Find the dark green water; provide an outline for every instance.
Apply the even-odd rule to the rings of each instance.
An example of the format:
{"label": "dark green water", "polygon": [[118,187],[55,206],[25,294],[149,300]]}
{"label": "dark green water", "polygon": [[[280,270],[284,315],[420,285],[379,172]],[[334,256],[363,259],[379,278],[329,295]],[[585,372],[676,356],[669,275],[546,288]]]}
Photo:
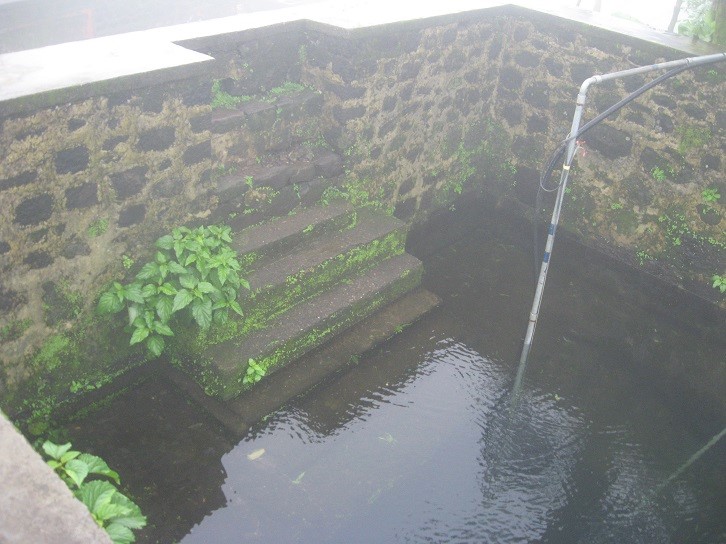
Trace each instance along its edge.
{"label": "dark green water", "polygon": [[226,543],[517,542],[726,543],[726,445],[723,440],[659,494],[653,490],[726,424],[725,416],[703,399],[691,397],[669,377],[654,375],[653,365],[667,362],[670,368],[698,368],[701,361],[724,364],[725,349],[718,317],[677,305],[679,298],[658,290],[648,281],[563,240],[558,240],[521,400],[515,412],[507,408],[532,294],[532,258],[527,227],[491,215],[465,238],[434,251],[430,243],[442,233],[435,230],[415,236],[412,250],[425,257],[427,287],[443,298],[442,306],[345,372],[262,421],[241,441],[232,439],[163,380],[153,378],[71,429],[74,446],[101,454],[121,475],[151,521],[140,542]]}

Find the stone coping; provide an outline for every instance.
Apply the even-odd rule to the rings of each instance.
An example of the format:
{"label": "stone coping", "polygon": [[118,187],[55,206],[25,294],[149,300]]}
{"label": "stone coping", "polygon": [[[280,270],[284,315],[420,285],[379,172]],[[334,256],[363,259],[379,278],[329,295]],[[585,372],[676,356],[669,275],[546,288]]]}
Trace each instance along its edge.
{"label": "stone coping", "polygon": [[543,25],[555,17],[610,31],[693,55],[715,52],[708,44],[693,43],[690,39],[655,31],[635,23],[577,9],[548,9],[540,7],[536,1],[527,0],[511,3],[488,0],[420,0],[414,3],[377,0],[330,0],[296,7],[234,16],[61,44],[0,55],[0,114],[22,113],[40,107],[53,105],[113,91],[122,91],[134,87],[181,79],[202,73],[213,58],[190,48],[194,41],[233,35],[238,38],[248,35],[255,38],[302,28],[305,23],[317,23],[314,28],[321,31],[346,33],[354,30],[407,21],[412,21],[457,14],[479,10],[478,17],[493,8],[508,9],[533,16],[544,14]]}
{"label": "stone coping", "polygon": [[0,478],[2,485],[0,496],[0,542],[11,544],[59,544],[110,544],[111,540],[105,532],[96,525],[85,506],[75,498],[65,484],[33,449],[27,441],[0,412]]}

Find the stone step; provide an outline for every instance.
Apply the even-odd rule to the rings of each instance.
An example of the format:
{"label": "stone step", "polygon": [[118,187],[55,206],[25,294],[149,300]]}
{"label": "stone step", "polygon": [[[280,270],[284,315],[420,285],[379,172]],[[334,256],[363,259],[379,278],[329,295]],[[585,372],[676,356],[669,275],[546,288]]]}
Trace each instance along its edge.
{"label": "stone step", "polygon": [[277,257],[258,260],[253,265],[247,277],[251,290],[240,293],[240,304],[264,311],[269,315],[274,315],[337,284],[353,275],[361,275],[379,262],[404,252],[407,228],[404,223],[394,217],[358,210],[357,220],[353,228],[337,231],[330,229],[303,240],[299,244]]}
{"label": "stone step", "polygon": [[244,167],[237,171],[219,178],[217,182],[216,192],[222,199],[233,198],[240,199],[251,187],[268,187],[277,190],[290,185],[302,185],[319,178],[334,178],[344,173],[342,157],[329,149],[320,148],[307,153],[302,153],[292,159],[288,157],[275,157],[264,164],[256,164]]}
{"label": "stone step", "polygon": [[307,89],[300,91],[292,92],[273,97],[256,98],[243,102],[234,109],[218,109],[213,111],[211,122],[211,131],[216,134],[221,134],[239,129],[242,125],[254,131],[260,131],[269,130],[277,120],[281,118],[290,119],[301,118],[306,115],[311,116],[321,115],[323,100],[322,94],[313,90]]}
{"label": "stone step", "polygon": [[271,374],[324,342],[333,336],[357,323],[384,305],[398,298],[419,284],[423,268],[421,261],[407,254],[401,254],[384,261],[363,275],[341,284],[291,309],[262,329],[251,333],[242,339],[232,339],[209,347],[189,365],[184,364],[202,386],[206,393],[225,400],[235,397],[250,386],[242,383],[250,357]]}
{"label": "stone step", "polygon": [[239,257],[244,266],[243,275],[249,282],[251,289],[240,291],[238,300],[245,315],[240,319],[235,317],[225,324],[214,324],[202,342],[195,336],[185,336],[175,339],[174,353],[177,358],[190,359],[201,356],[206,345],[244,338],[257,331],[270,326],[270,322],[301,303],[343,282],[349,282],[351,277],[363,274],[382,261],[404,252],[407,226],[399,220],[367,210],[353,211],[344,201],[304,210],[293,216],[283,217],[244,231],[245,236],[235,236],[234,247],[240,251],[250,250]]}
{"label": "stone step", "polygon": [[346,230],[335,231],[330,229],[321,232],[318,236],[301,239],[297,245],[284,253],[274,257],[269,252],[267,257],[258,259],[252,264],[247,278],[254,294],[284,286],[291,287],[312,277],[329,276],[332,281],[343,279],[350,268],[355,268],[358,273],[363,272],[378,261],[404,252],[407,229],[406,224],[394,217],[370,212],[366,210],[358,210],[356,214],[355,226]]}
{"label": "stone step", "polygon": [[[234,234],[232,247],[237,251],[246,267],[271,255],[285,253],[307,239],[313,238],[327,231],[338,232],[347,228],[355,221],[355,215],[351,206],[346,201],[335,201],[326,206],[319,205],[300,209],[293,214],[275,218],[269,221],[245,229]],[[233,220],[227,222],[234,231],[240,222]]]}
{"label": "stone step", "polygon": [[293,399],[304,394],[334,374],[353,364],[366,352],[401,332],[405,325],[410,325],[437,306],[441,301],[436,295],[422,288],[417,288],[378,310],[368,317],[272,375],[267,377],[245,392],[226,402],[206,395],[201,387],[186,374],[168,365],[165,368],[168,376],[174,384],[215,418],[235,437],[240,437],[265,416],[279,409]]}

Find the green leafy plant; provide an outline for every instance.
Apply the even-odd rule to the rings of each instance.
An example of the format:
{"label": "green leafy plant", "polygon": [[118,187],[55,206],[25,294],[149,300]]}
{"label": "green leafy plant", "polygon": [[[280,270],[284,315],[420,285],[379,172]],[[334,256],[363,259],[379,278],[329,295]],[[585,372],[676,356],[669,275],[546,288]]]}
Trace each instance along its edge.
{"label": "green leafy plant", "polygon": [[712,287],[719,290],[721,294],[726,293],[726,275],[715,275],[711,277],[712,283]]}
{"label": "green leafy plant", "polygon": [[159,356],[165,347],[165,337],[174,335],[170,325],[173,316],[178,312],[184,312],[203,329],[207,329],[213,321],[223,323],[228,320],[230,310],[241,316],[243,311],[236,299],[240,286],[249,289],[249,283],[239,275],[241,267],[236,253],[231,247],[231,230],[227,225],[211,226],[192,229],[184,227],[175,228],[172,233],[156,240],[157,251],[154,260],[145,264],[136,276],[134,281],[126,285],[116,282],[99,298],[98,309],[99,313],[117,313],[126,308],[128,312],[128,323],[132,330],[130,344],[144,343],[152,356]]}
{"label": "green leafy plant", "polygon": [[77,393],[81,391],[91,391],[95,390],[99,388],[103,385],[102,381],[91,382],[87,379],[83,379],[78,381],[74,380],[71,383],[70,389],[71,393]]}
{"label": "green leafy plant", "polygon": [[272,95],[280,95],[304,90],[306,88],[304,85],[291,81],[287,81],[280,86],[270,89],[269,93]]}
{"label": "green leafy plant", "polygon": [[701,193],[702,198],[705,203],[714,203],[718,201],[721,197],[720,193],[719,193],[717,188],[710,188],[704,189]]}
{"label": "green leafy plant", "polygon": [[212,99],[210,105],[212,109],[233,109],[239,104],[252,100],[252,97],[247,95],[241,96],[235,96],[226,92],[221,89],[221,80],[215,80],[212,85],[211,91]]}
{"label": "green leafy plant", "polygon": [[662,169],[661,168],[656,166],[651,170],[651,174],[653,178],[657,181],[665,181],[667,178],[666,172]]}
{"label": "green leafy plant", "polygon": [[118,473],[110,469],[106,462],[98,456],[71,450],[72,444],[68,443],[61,445],[46,440],[41,446],[48,459],[47,464],[58,474],[73,492],[76,498],[85,504],[97,524],[104,529],[115,544],[128,544],[136,541],[132,530],[141,529],[146,525],[146,517],[142,515],[140,508],[131,500],[119,491],[114,484],[106,480],[89,480],[90,477],[97,476],[108,478],[116,484],[121,485]]}
{"label": "green leafy plant", "polygon": [[678,33],[687,36],[707,42],[712,42],[716,29],[716,21],[714,16],[712,0],[687,0],[686,5],[686,11],[689,18],[678,25]]}
{"label": "green leafy plant", "polygon": [[135,262],[134,259],[125,254],[123,255],[122,256],[122,264],[124,268],[128,270],[133,266]]}
{"label": "green leafy plant", "polygon": [[98,219],[90,224],[87,230],[88,237],[96,237],[100,236],[105,233],[108,229],[108,219]]}
{"label": "green leafy plant", "polygon": [[685,155],[689,150],[702,148],[705,145],[713,138],[710,129],[693,126],[688,126],[686,127],[679,127],[678,131],[680,138],[678,150],[681,155]]}
{"label": "green leafy plant", "polygon": [[615,211],[615,210],[619,210],[623,209],[623,207],[622,203],[618,202],[616,202],[611,204],[610,208]]}
{"label": "green leafy plant", "polygon": [[654,260],[654,257],[650,255],[650,254],[643,250],[641,250],[636,253],[639,263],[642,266],[647,262]]}
{"label": "green leafy plant", "polygon": [[258,382],[264,377],[266,373],[266,369],[256,362],[254,359],[250,358],[248,361],[248,367],[245,375],[243,378],[243,384],[253,384]]}

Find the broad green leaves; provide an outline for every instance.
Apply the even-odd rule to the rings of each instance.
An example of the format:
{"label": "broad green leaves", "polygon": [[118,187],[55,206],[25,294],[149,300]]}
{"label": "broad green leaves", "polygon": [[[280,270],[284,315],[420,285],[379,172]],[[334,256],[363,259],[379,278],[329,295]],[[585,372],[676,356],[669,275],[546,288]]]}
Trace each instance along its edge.
{"label": "broad green leaves", "polygon": [[204,298],[200,300],[195,300],[191,307],[193,317],[201,329],[206,329],[211,325],[212,319],[212,301],[208,298]]}
{"label": "broad green leaves", "polygon": [[99,457],[86,453],[82,453],[78,456],[78,460],[86,464],[88,469],[88,474],[95,474],[108,477],[109,478],[116,482],[116,484],[120,484],[120,481],[118,473],[109,468],[105,461]]}
{"label": "broad green leaves", "polygon": [[87,464],[78,459],[73,459],[64,464],[64,471],[67,477],[78,487],[80,487],[87,476],[89,472],[89,468]]}
{"label": "broad green leaves", "polygon": [[45,453],[50,457],[55,460],[60,461],[63,455],[69,451],[72,445],[69,443],[62,445],[57,445],[50,441],[46,441],[42,446]]}
{"label": "broad green leaves", "polygon": [[245,374],[243,378],[243,384],[253,384],[258,382],[264,377],[266,373],[266,369],[264,368],[251,357],[248,361],[248,367]]}
{"label": "broad green leaves", "polygon": [[42,446],[44,451],[51,459],[47,462],[61,477],[74,492],[76,498],[85,504],[97,524],[105,529],[114,544],[129,544],[136,541],[132,529],[142,529],[146,524],[146,519],[136,504],[123,494],[110,482],[103,480],[85,481],[91,474],[107,477],[120,486],[119,474],[109,468],[105,461],[97,456],[72,450],[70,443],[59,445],[46,441]]}
{"label": "broad green leaves", "polygon": [[114,543],[131,543],[136,540],[130,529],[140,529],[146,525],[146,519],[142,514],[138,506],[120,492],[109,482],[97,480],[88,483],[76,491],[76,497],[84,503],[98,525],[105,528]]}
{"label": "broad green leaves", "polygon": [[157,250],[153,261],[145,264],[138,273],[134,281],[126,286],[116,282],[99,298],[98,309],[99,313],[115,313],[128,308],[129,324],[132,329],[130,344],[144,343],[151,355],[157,356],[163,351],[165,344],[163,336],[173,336],[170,323],[175,313],[186,310],[202,329],[208,328],[212,322],[226,322],[230,310],[241,316],[243,312],[236,298],[240,288],[249,289],[249,283],[238,275],[241,269],[236,252],[228,245],[232,241],[230,228],[220,224],[192,229],[180,227],[155,241]]}
{"label": "broad green leaves", "polygon": [[177,293],[173,301],[172,312],[176,312],[188,306],[194,299],[193,294],[189,291],[185,289],[180,289]]}
{"label": "broad green leaves", "polygon": [[101,313],[115,313],[120,311],[124,308],[124,303],[123,299],[118,297],[116,293],[109,291],[102,294],[99,300],[98,308]]}

